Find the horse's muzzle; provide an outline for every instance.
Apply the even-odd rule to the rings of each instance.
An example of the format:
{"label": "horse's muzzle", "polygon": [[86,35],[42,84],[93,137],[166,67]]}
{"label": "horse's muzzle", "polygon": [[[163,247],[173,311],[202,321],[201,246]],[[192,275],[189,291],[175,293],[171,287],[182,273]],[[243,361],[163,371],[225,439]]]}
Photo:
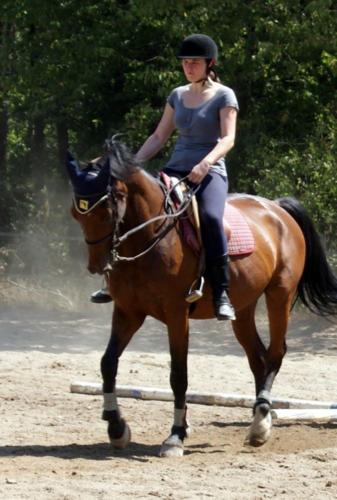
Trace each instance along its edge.
{"label": "horse's muzzle", "polygon": [[91,275],[92,274],[103,274],[103,270],[96,266],[88,265],[87,268]]}
{"label": "horse's muzzle", "polygon": [[100,274],[100,275],[104,274],[111,268],[110,264],[105,262],[103,263],[99,263],[93,262],[92,264],[90,261],[87,267],[88,271],[92,274]]}

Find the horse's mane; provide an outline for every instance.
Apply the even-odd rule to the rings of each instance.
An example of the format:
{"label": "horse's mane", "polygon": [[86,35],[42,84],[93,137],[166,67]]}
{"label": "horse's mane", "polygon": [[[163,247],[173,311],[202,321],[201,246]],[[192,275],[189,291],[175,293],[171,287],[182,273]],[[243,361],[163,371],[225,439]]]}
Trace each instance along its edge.
{"label": "horse's mane", "polygon": [[140,169],[139,163],[126,145],[116,139],[116,136],[115,136],[105,141],[105,146],[107,158],[109,159],[110,165],[110,172],[113,177],[117,179],[122,181],[127,182],[131,176],[134,172]]}

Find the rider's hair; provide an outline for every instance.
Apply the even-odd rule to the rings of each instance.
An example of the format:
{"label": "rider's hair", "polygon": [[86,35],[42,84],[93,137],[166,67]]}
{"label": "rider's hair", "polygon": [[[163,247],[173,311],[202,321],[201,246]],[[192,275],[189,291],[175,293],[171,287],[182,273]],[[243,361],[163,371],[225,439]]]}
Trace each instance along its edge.
{"label": "rider's hair", "polygon": [[211,78],[211,80],[215,81],[220,83],[221,81],[217,74],[216,69],[215,71],[214,65],[211,65],[211,59],[206,59],[207,64],[207,68],[206,70],[207,76]]}

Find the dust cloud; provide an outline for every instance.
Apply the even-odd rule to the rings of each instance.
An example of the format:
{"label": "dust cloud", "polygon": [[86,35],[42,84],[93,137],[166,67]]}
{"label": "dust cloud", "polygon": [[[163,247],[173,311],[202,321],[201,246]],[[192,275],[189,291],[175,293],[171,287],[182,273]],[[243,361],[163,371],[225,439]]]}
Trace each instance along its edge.
{"label": "dust cloud", "polygon": [[100,277],[91,276],[87,270],[87,249],[78,223],[73,220],[70,211],[72,200],[71,188],[60,184],[55,186],[35,213],[28,216],[25,224],[16,224],[25,228],[19,232],[0,231],[0,313],[5,308],[34,308],[48,310],[58,309],[72,311],[81,309],[89,300],[90,294],[101,286],[102,282]]}

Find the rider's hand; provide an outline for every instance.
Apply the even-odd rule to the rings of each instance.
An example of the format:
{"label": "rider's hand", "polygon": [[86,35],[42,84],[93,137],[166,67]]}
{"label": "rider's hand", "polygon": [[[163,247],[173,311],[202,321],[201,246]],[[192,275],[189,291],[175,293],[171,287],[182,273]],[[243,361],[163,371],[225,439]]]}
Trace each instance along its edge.
{"label": "rider's hand", "polygon": [[202,160],[201,162],[194,166],[190,173],[188,177],[188,180],[193,183],[197,184],[201,183],[205,176],[207,175],[210,168],[212,166],[210,162],[206,160]]}

